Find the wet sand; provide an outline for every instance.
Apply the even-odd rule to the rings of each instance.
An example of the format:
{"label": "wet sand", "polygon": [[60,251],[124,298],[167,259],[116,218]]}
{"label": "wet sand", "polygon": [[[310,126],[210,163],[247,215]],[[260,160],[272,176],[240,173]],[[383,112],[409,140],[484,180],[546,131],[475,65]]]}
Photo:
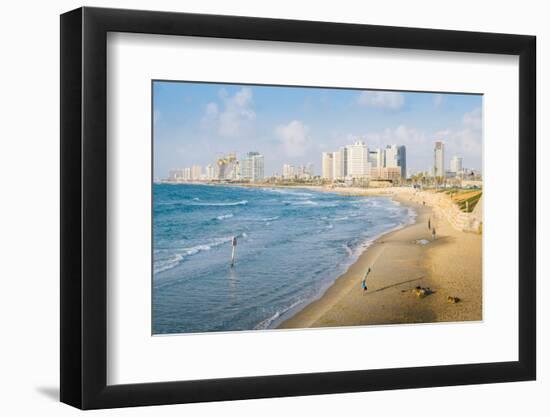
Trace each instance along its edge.
{"label": "wet sand", "polygon": [[[385,235],[375,241],[344,274],[340,276],[321,298],[311,303],[292,317],[280,324],[278,328],[302,328],[386,324],[441,322],[448,321],[482,321],[482,235],[455,230],[442,216],[437,216],[431,208],[412,202],[408,197],[396,195],[394,199],[415,208],[417,215],[416,223]],[[361,287],[361,281],[368,267],[372,269],[367,279],[368,291],[364,293]],[[419,297],[414,293],[417,286],[430,289],[432,294]],[[428,228],[428,218],[435,227],[437,234],[434,242]],[[459,302],[450,303],[447,297],[459,297]],[[424,245],[417,242],[423,239],[429,242]]]}

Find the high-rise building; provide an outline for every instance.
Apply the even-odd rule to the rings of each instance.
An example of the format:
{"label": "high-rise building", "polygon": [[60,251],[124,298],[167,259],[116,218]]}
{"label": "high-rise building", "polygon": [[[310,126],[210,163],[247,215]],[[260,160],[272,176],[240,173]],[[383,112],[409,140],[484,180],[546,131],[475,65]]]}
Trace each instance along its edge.
{"label": "high-rise building", "polygon": [[341,150],[332,153],[332,161],[333,165],[332,167],[333,179],[338,180],[342,179],[344,178],[343,157],[343,151]]}
{"label": "high-rise building", "polygon": [[369,173],[370,166],[369,159],[369,153],[367,145],[362,141],[357,141],[352,145],[347,145],[347,162],[345,165],[347,168],[347,176],[354,178],[364,178],[368,177]]}
{"label": "high-rise building", "polygon": [[245,158],[242,159],[240,165],[240,178],[246,180],[253,182],[260,181],[264,179],[264,156],[257,152],[248,152]]}
{"label": "high-rise building", "polygon": [[405,179],[407,177],[406,160],[406,149],[404,145],[396,145],[386,146],[385,153],[385,163],[384,167],[390,168],[394,168],[399,167],[401,171],[401,178]]}
{"label": "high-rise building", "polygon": [[462,167],[463,158],[459,156],[455,155],[451,160],[450,165],[450,171],[455,173],[456,174],[457,174],[461,172],[463,168]]}
{"label": "high-rise building", "polygon": [[445,177],[444,151],[444,142],[440,141],[436,141],[434,148],[434,177]]}
{"label": "high-rise building", "polygon": [[202,167],[199,165],[193,165],[191,169],[191,179],[194,180],[199,180],[201,179],[202,171]]}
{"label": "high-rise building", "polygon": [[334,179],[333,164],[334,166],[334,153],[332,152],[323,152],[322,155],[322,178],[325,179],[330,180]]}
{"label": "high-rise building", "polygon": [[209,163],[206,167],[206,178],[207,180],[211,180],[215,178],[216,176],[214,167],[210,164]]}
{"label": "high-rise building", "polygon": [[184,168],[183,175],[183,180],[188,181],[192,179],[192,177],[191,168],[187,167],[188,168]]}
{"label": "high-rise building", "polygon": [[384,150],[380,149],[375,149],[377,150],[369,150],[369,159],[370,167],[373,168],[381,168],[385,166],[385,154]]}
{"label": "high-rise building", "polygon": [[284,164],[283,167],[283,178],[287,179],[291,179],[295,177],[295,170],[293,166],[289,164]]}
{"label": "high-rise building", "polygon": [[229,154],[217,160],[217,168],[218,173],[217,177],[221,180],[235,180],[239,178],[240,174],[239,163],[234,152]]}
{"label": "high-rise building", "polygon": [[341,155],[341,170],[340,175],[341,173],[341,178],[343,179],[349,175],[349,155],[348,148],[348,146],[341,147],[340,151]]}

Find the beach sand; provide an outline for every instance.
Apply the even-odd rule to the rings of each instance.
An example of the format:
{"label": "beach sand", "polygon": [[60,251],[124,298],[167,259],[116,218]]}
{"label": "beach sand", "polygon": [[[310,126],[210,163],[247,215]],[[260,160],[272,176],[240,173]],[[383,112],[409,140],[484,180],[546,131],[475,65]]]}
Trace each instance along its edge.
{"label": "beach sand", "polygon": [[[313,302],[290,318],[280,324],[277,328],[303,328],[385,324],[443,322],[448,321],[482,321],[482,235],[464,232],[452,228],[445,218],[436,215],[432,208],[412,202],[408,197],[396,195],[395,200],[414,207],[418,215],[415,223],[385,235],[375,241],[344,274],[340,276],[321,298]],[[416,286],[430,289],[434,293],[421,297],[415,295]],[[368,267],[372,267],[367,279],[368,292],[363,293],[361,281]],[[435,225],[437,236],[433,242],[428,227],[428,219]],[[459,302],[450,303],[447,297],[459,297]],[[430,242],[424,245],[418,243],[422,238]]]}

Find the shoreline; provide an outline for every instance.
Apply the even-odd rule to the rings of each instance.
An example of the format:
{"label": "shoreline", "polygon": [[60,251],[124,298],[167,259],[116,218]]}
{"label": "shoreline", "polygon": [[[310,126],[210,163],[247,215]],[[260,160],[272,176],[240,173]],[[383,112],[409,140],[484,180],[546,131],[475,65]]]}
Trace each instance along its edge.
{"label": "shoreline", "polygon": [[[414,209],[417,215],[414,223],[382,235],[361,253],[356,261],[328,287],[323,294],[277,325],[275,329],[287,329],[385,324],[430,323],[446,321],[482,321],[481,266],[481,235],[456,231],[435,208],[417,203],[409,196],[394,189],[393,192],[380,193],[372,192],[363,195],[382,195],[391,196],[393,200]],[[362,277],[369,266],[372,270],[367,279],[368,290],[364,295],[361,286]],[[427,225],[429,219],[439,232],[436,240],[432,241]],[[414,292],[417,286],[430,289],[430,295],[420,297]],[[458,254],[466,255],[473,259],[465,266]],[[450,304],[447,297],[458,297],[459,302]],[[424,245],[417,243],[420,239],[430,242]],[[360,190],[349,190],[353,193]]]}

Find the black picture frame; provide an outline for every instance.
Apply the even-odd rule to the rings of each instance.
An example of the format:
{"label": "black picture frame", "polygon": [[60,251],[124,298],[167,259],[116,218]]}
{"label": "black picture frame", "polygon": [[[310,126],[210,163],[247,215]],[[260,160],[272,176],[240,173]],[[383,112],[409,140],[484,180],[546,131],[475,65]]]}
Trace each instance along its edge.
{"label": "black picture frame", "polygon": [[[536,43],[535,36],[304,21],[83,7],[61,15],[61,306],[60,310],[61,330],[61,401],[82,409],[90,409],[336,393],[534,380],[536,376]],[[519,59],[519,294],[519,361],[405,368],[281,375],[119,385],[107,385],[107,120],[106,99],[107,95],[106,50],[108,32],[121,32],[327,44],[516,55]]]}

